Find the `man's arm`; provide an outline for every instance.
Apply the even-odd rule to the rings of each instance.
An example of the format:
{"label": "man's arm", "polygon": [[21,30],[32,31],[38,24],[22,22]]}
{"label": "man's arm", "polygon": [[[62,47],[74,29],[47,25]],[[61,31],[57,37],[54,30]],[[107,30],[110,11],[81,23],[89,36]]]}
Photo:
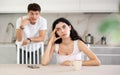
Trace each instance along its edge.
{"label": "man's arm", "polygon": [[20,42],[21,40],[22,42],[23,33],[23,29],[16,29],[16,40]]}
{"label": "man's arm", "polygon": [[20,42],[21,40],[22,42],[23,32],[25,25],[28,25],[26,24],[30,23],[29,19],[23,19],[23,17],[22,17],[16,21],[19,22],[19,21],[21,22],[17,24],[21,24],[20,25],[18,29],[16,29],[16,40]]}
{"label": "man's arm", "polygon": [[32,42],[39,42],[44,41],[46,34],[46,30],[40,30],[39,35],[38,37],[30,38]]}
{"label": "man's arm", "polygon": [[45,36],[46,32],[46,30],[41,30],[38,37],[30,38],[25,39],[22,44],[23,45],[29,44],[31,42],[39,42],[44,41]]}

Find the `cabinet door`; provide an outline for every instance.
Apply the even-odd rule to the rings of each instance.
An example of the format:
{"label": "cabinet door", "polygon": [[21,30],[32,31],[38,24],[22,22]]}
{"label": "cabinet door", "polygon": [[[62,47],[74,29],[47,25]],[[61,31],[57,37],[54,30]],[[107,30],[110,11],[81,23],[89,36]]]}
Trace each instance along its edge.
{"label": "cabinet door", "polygon": [[16,12],[20,13],[24,12],[23,13],[27,11],[27,5],[30,3],[34,2],[40,4],[41,8],[42,8],[42,12],[47,12],[48,14],[48,12],[52,13],[56,12],[54,13],[58,12],[59,13],[64,12],[68,12],[66,13],[71,12],[78,12],[79,10],[79,0],[2,0],[0,3],[0,7],[1,5],[0,9],[0,13],[16,13]]}
{"label": "cabinet door", "polygon": [[106,56],[102,55],[97,55],[100,60],[101,60],[101,64],[104,65],[120,65],[120,54],[119,56],[115,55],[111,56],[113,55],[104,55]]}
{"label": "cabinet door", "polygon": [[119,7],[119,0],[80,0],[80,10],[83,12],[118,12],[119,10],[118,5]]}
{"label": "cabinet door", "polygon": [[24,0],[2,0],[0,3],[0,13],[12,13],[25,12],[27,11],[27,7],[26,9],[27,6],[27,2]]}
{"label": "cabinet door", "polygon": [[95,47],[97,48],[91,48],[91,49],[98,57],[101,61],[102,65],[120,65],[120,47],[97,47],[99,48]]}
{"label": "cabinet door", "polygon": [[66,12],[68,13],[69,12],[78,12],[80,8],[79,5],[80,0],[39,0],[39,2],[38,2],[41,6],[43,12],[47,12],[56,13],[56,12],[60,13],[64,12],[62,13]]}
{"label": "cabinet door", "polygon": [[4,45],[6,44],[0,46],[0,64],[16,64],[17,62],[16,58],[17,60],[16,47],[13,43],[13,46],[12,44],[6,45],[8,44]]}

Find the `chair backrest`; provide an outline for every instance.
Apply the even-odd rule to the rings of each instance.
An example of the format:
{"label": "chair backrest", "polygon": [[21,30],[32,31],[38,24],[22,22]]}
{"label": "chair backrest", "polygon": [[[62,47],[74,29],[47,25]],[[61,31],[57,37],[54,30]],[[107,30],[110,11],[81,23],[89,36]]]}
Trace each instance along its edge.
{"label": "chair backrest", "polygon": [[18,42],[16,43],[17,47],[17,64],[40,64],[40,53],[41,55],[41,59],[44,53],[44,43],[42,42],[37,43],[33,43],[23,46],[22,46],[20,42]]}

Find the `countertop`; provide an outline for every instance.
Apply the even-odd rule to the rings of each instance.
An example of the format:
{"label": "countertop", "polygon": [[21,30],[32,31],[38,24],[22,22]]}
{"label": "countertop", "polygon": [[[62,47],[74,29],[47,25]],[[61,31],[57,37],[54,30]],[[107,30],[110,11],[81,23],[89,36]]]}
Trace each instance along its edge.
{"label": "countertop", "polygon": [[69,66],[53,65],[43,66],[39,65],[40,68],[34,69],[28,68],[27,66],[29,65],[21,65],[15,64],[9,65],[11,64],[3,65],[5,64],[0,64],[0,75],[119,75],[120,73],[120,65],[109,65],[93,66],[83,66],[81,70],[79,71],[75,71],[73,67],[74,66]]}
{"label": "countertop", "polygon": [[116,46],[104,45],[87,45],[91,48],[120,48],[120,46]]}

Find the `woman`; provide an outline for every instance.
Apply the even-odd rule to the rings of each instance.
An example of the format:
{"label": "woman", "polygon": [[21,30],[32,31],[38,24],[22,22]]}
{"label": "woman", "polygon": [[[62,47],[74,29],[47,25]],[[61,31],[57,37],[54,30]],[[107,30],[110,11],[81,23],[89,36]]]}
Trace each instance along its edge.
{"label": "woman", "polygon": [[[53,33],[52,31],[52,35],[48,43],[48,45],[44,54],[42,58],[42,60],[41,64],[43,65],[47,65],[50,61],[54,52],[56,52],[57,62],[62,65],[69,66],[73,65],[73,62],[77,60],[77,61],[81,61],[82,60],[82,65],[91,66],[96,66],[100,65],[100,62],[96,55],[91,51],[80,37],[80,35],[79,37],[76,31],[73,27],[72,25],[67,19],[63,18],[58,18],[58,19],[54,21],[52,29]],[[81,52],[85,53],[88,56],[89,60],[83,60],[81,58]]]}

